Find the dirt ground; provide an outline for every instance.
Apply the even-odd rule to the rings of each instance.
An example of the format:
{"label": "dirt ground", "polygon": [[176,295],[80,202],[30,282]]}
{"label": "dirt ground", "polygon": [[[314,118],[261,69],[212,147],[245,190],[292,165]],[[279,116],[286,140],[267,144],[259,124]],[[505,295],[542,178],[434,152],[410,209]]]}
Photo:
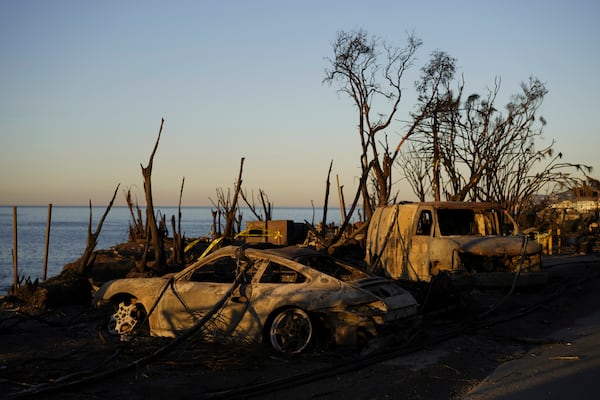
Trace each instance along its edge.
{"label": "dirt ground", "polygon": [[68,306],[56,308],[37,316],[27,314],[4,300],[0,318],[0,398],[83,399],[117,398],[140,399],[212,399],[216,398],[307,399],[332,399],[345,398],[368,399],[459,399],[504,361],[525,356],[532,347],[553,343],[552,332],[567,327],[576,319],[596,309],[600,303],[600,258],[592,256],[573,256],[559,259],[555,258],[548,263],[549,282],[543,287],[516,290],[508,296],[508,289],[464,290],[456,307],[442,307],[425,317],[421,329],[407,345],[399,346],[391,334],[373,341],[367,349],[316,349],[300,356],[288,357],[277,355],[260,346],[244,347],[204,343],[193,337],[180,343],[168,339],[136,338],[128,342],[120,342],[103,334],[104,315],[87,306]]}

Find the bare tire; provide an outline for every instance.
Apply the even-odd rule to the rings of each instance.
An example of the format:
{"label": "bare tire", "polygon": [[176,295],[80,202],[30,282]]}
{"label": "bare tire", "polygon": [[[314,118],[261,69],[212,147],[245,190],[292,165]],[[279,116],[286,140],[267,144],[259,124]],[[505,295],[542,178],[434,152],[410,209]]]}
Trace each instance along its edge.
{"label": "bare tire", "polygon": [[109,316],[108,325],[107,323],[108,332],[113,335],[118,335],[124,338],[131,336],[136,328],[142,323],[143,317],[143,313],[139,306],[134,299],[122,301],[115,307],[114,313]]}
{"label": "bare tire", "polygon": [[307,347],[313,336],[313,325],[309,316],[304,310],[297,308],[290,308],[279,311],[271,321],[269,328],[269,337],[271,345],[275,351],[291,354],[299,353]]}

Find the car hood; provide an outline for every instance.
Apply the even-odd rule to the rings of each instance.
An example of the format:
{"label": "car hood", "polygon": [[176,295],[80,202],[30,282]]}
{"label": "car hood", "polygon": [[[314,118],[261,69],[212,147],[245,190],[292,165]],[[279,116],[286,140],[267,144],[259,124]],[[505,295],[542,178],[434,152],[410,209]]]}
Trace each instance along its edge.
{"label": "car hood", "polygon": [[358,281],[347,282],[347,284],[356,290],[354,292],[356,296],[355,301],[367,303],[370,302],[381,302],[385,304],[387,309],[390,310],[414,306],[418,304],[415,298],[407,291],[399,286],[394,282],[382,277],[373,277],[357,280]]}
{"label": "car hood", "polygon": [[454,241],[458,244],[460,252],[468,253],[480,256],[497,256],[501,257],[508,256],[517,256],[522,254],[529,255],[537,254],[541,252],[541,245],[534,241],[527,241],[524,249],[524,238],[521,236],[487,236],[483,237],[454,237],[450,239]]}

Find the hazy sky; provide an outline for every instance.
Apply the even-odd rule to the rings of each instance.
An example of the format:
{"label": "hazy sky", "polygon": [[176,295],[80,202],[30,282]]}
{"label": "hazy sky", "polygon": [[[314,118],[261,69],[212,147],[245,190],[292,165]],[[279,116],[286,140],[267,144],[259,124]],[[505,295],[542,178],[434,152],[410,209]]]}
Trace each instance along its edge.
{"label": "hazy sky", "polygon": [[[85,205],[91,200],[94,205],[106,205],[118,183],[122,191],[131,188],[143,205],[141,165],[147,165],[163,117],[166,121],[153,168],[153,189],[157,205],[177,205],[182,178],[185,177],[183,205],[209,205],[218,188],[232,188],[237,177],[241,158],[245,157],[243,184],[249,194],[263,188],[276,207],[322,205],[329,162],[333,161],[333,183],[337,174],[348,198],[353,194],[359,172],[359,140],[355,129],[357,118],[350,100],[322,82],[337,32],[361,29],[401,47],[411,31],[423,41],[413,69],[404,82],[406,94],[400,116],[413,109],[414,81],[434,50],[444,50],[457,59],[458,72],[464,75],[468,91],[483,93],[500,76],[504,97],[518,92],[520,83],[533,75],[545,82],[549,91],[541,111],[548,123],[543,137],[565,155],[565,160],[593,165],[598,179],[600,142],[596,117],[600,111],[600,1],[578,1],[352,1],[122,1],[53,1],[0,0],[0,205]],[[414,198],[407,185],[400,184],[402,200]],[[400,123],[387,133],[392,139],[403,132]]]}

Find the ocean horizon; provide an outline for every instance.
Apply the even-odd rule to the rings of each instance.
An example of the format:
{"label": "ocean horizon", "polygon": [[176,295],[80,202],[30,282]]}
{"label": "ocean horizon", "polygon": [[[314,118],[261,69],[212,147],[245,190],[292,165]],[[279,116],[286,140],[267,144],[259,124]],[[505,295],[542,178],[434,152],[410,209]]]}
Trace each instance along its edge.
{"label": "ocean horizon", "polygon": [[[52,206],[51,211],[47,269],[47,278],[58,275],[66,265],[78,259],[83,253],[86,244],[90,210],[90,206]],[[40,206],[16,206],[17,214],[16,222],[17,236],[17,255],[19,278],[42,279],[46,244],[46,233],[48,222],[48,205]],[[0,206],[0,295],[5,294],[13,283],[14,215],[14,206]],[[96,250],[108,249],[117,244],[126,242],[128,238],[128,229],[132,220],[128,206],[113,206],[107,215],[99,235]],[[181,206],[181,233],[187,238],[210,237],[213,224],[212,211],[215,207],[203,206]],[[310,207],[278,207],[271,210],[273,220],[290,220],[318,224],[322,219],[323,210]],[[178,207],[155,207],[155,212],[166,216],[170,236],[172,236],[170,220],[173,214],[177,220]],[[92,233],[96,230],[99,221],[106,210],[105,206],[92,206]],[[339,208],[329,208],[327,212],[327,223],[333,222],[339,224],[341,219]],[[258,220],[248,207],[241,207],[243,227],[248,221]]]}

